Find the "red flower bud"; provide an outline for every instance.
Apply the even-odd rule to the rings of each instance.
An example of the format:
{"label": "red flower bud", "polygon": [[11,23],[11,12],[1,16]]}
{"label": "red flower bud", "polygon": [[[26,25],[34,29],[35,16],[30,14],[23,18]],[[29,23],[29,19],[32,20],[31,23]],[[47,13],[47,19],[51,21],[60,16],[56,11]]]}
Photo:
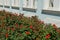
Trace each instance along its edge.
{"label": "red flower bud", "polygon": [[53,26],[56,30],[57,28],[57,27],[54,23]]}
{"label": "red flower bud", "polygon": [[48,34],[44,37],[47,39],[50,38],[50,34]]}
{"label": "red flower bud", "polygon": [[12,27],[11,30],[14,31],[16,29]]}
{"label": "red flower bud", "polygon": [[29,35],[31,33],[28,31],[26,31],[26,34]]}
{"label": "red flower bud", "polygon": [[33,29],[33,26],[31,24],[30,29]]}
{"label": "red flower bud", "polygon": [[8,33],[7,34],[6,32],[5,37],[8,38]]}
{"label": "red flower bud", "polygon": [[23,24],[21,24],[20,27],[21,29],[23,26]]}
{"label": "red flower bud", "polygon": [[17,28],[18,26],[17,22],[16,24],[15,24]]}

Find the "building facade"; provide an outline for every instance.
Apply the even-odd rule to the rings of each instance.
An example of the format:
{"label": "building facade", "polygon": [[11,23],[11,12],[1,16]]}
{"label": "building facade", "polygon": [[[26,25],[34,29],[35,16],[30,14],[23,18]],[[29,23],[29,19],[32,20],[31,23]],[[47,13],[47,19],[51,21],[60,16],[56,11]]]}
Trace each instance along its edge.
{"label": "building facade", "polygon": [[[4,10],[15,13],[24,13],[25,16],[32,16],[37,15],[39,19],[43,20],[44,21],[46,22],[44,23],[53,23],[57,25],[58,27],[60,24],[60,13],[59,15],[60,11],[59,13],[60,9],[60,5],[58,4],[60,4],[60,0],[0,0],[0,10]],[[47,14],[48,14],[48,15],[47,16]]]}

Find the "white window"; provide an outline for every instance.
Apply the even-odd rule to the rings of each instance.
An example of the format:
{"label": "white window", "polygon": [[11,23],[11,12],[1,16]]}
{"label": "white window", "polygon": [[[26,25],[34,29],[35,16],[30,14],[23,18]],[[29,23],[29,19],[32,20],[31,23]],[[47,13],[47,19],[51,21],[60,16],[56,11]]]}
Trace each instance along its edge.
{"label": "white window", "polygon": [[17,7],[19,7],[19,0],[12,0],[12,6]]}
{"label": "white window", "polygon": [[37,8],[37,0],[24,0],[23,3],[23,7],[28,8]]}
{"label": "white window", "polygon": [[10,0],[4,0],[4,5],[9,6],[10,4]]}
{"label": "white window", "polygon": [[3,5],[3,0],[0,0],[0,5]]}

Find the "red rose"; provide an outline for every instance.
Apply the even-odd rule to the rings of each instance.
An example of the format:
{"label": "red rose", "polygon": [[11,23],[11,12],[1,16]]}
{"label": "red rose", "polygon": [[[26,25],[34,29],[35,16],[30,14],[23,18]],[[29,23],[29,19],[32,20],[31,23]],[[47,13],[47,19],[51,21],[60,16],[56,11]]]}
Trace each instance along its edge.
{"label": "red rose", "polygon": [[53,26],[56,30],[57,28],[57,27],[54,23]]}
{"label": "red rose", "polygon": [[7,34],[6,32],[5,37],[8,38],[8,33]]}
{"label": "red rose", "polygon": [[15,24],[17,28],[18,26],[17,22],[16,24]]}
{"label": "red rose", "polygon": [[12,27],[11,30],[14,31],[15,29],[16,28]]}
{"label": "red rose", "polygon": [[31,24],[30,29],[33,29],[33,26]]}
{"label": "red rose", "polygon": [[50,34],[48,34],[44,37],[47,39],[50,38]]}
{"label": "red rose", "polygon": [[23,24],[21,24],[20,27],[21,29],[23,26]]}
{"label": "red rose", "polygon": [[26,31],[26,34],[29,35],[31,33],[28,31]]}

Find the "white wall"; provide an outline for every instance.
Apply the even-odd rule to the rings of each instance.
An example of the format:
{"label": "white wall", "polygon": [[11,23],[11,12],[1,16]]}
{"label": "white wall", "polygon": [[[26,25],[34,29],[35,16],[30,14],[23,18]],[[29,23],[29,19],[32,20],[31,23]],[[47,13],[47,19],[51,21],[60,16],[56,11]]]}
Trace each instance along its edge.
{"label": "white wall", "polygon": [[54,0],[54,8],[55,10],[59,10],[59,0]]}
{"label": "white wall", "polygon": [[44,0],[43,4],[44,3],[43,7],[44,5],[43,9],[50,10],[60,11],[60,6],[59,3],[60,5],[60,0],[54,0],[54,4],[53,2],[54,6],[53,8],[51,7],[49,7],[49,0]]}
{"label": "white wall", "polygon": [[3,0],[0,0],[0,5],[3,5]]}
{"label": "white wall", "polygon": [[20,5],[19,4],[19,0],[14,0],[16,1],[12,0],[11,4],[12,2],[12,6],[14,6],[19,7]]}
{"label": "white wall", "polygon": [[43,9],[48,9],[49,5],[49,0],[43,0]]}
{"label": "white wall", "polygon": [[60,9],[60,0],[59,1],[59,11]]}
{"label": "white wall", "polygon": [[10,0],[4,0],[4,5],[10,6]]}
{"label": "white wall", "polygon": [[28,7],[27,5],[27,1],[25,0],[23,2],[23,7],[30,8],[35,8],[36,10],[37,6],[37,0],[35,0],[35,6],[33,6],[33,0],[29,0],[28,3]]}

